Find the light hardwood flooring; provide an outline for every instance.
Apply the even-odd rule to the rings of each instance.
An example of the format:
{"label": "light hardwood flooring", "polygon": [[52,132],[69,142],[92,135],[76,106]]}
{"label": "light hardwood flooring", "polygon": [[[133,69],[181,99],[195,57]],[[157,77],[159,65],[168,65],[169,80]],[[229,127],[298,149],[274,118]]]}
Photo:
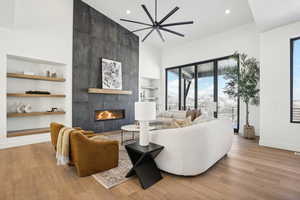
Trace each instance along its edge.
{"label": "light hardwood flooring", "polygon": [[229,154],[206,173],[195,177],[180,177],[167,174],[163,174],[164,179],[150,188],[146,190],[141,189],[138,180],[134,178],[110,190],[106,189],[95,181],[92,177],[78,178],[73,168],[67,166],[63,167],[56,165],[54,152],[49,142],[10,149],[0,150],[0,200],[54,200],[58,199],[65,200],[78,199],[87,200],[155,200],[161,199],[166,200],[209,200],[226,199],[231,200],[256,199],[267,200],[265,199],[280,200],[300,200],[300,156],[295,156],[292,152],[262,147],[258,146],[257,142],[244,139],[235,135],[234,144]]}

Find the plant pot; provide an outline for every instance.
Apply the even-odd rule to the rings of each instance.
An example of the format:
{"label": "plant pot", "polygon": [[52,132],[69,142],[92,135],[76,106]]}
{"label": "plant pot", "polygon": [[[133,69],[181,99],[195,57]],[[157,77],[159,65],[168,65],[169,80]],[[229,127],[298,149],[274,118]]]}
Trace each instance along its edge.
{"label": "plant pot", "polygon": [[254,126],[250,126],[244,125],[244,137],[247,139],[255,139],[255,131]]}

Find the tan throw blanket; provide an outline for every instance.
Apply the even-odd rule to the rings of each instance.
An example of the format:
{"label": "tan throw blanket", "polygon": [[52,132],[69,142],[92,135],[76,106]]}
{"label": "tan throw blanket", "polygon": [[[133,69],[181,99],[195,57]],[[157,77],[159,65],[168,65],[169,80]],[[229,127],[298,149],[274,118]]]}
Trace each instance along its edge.
{"label": "tan throw blanket", "polygon": [[57,161],[57,165],[67,165],[70,161],[70,155],[69,151],[70,147],[70,139],[69,137],[71,132],[76,129],[74,129],[65,127],[62,127],[60,131],[58,136],[57,145],[56,157]]}

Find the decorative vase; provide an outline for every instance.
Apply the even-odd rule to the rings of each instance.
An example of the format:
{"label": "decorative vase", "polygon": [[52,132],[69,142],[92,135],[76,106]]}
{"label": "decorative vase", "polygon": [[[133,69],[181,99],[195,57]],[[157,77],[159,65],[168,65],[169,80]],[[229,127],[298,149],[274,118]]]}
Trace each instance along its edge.
{"label": "decorative vase", "polygon": [[24,109],[25,105],[21,103],[17,105],[19,106],[16,107],[16,112],[19,113],[24,113]]}
{"label": "decorative vase", "polygon": [[244,137],[247,139],[255,139],[255,130],[254,126],[250,126],[244,125]]}
{"label": "decorative vase", "polygon": [[24,106],[24,112],[27,113],[31,113],[32,111],[32,106],[29,104],[28,104]]}

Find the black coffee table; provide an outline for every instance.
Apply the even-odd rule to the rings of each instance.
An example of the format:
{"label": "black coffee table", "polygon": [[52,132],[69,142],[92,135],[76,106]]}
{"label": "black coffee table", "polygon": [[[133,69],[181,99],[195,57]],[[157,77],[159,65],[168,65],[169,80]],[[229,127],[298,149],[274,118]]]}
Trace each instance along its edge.
{"label": "black coffee table", "polygon": [[127,178],[133,176],[133,175],[137,175],[141,184],[142,188],[145,189],[151,186],[163,178],[154,160],[157,155],[162,151],[164,147],[163,146],[152,143],[145,147],[144,146],[140,146],[138,142],[136,142],[131,144],[125,145],[125,147],[127,151],[133,165],[132,169],[128,172],[126,176]]}

